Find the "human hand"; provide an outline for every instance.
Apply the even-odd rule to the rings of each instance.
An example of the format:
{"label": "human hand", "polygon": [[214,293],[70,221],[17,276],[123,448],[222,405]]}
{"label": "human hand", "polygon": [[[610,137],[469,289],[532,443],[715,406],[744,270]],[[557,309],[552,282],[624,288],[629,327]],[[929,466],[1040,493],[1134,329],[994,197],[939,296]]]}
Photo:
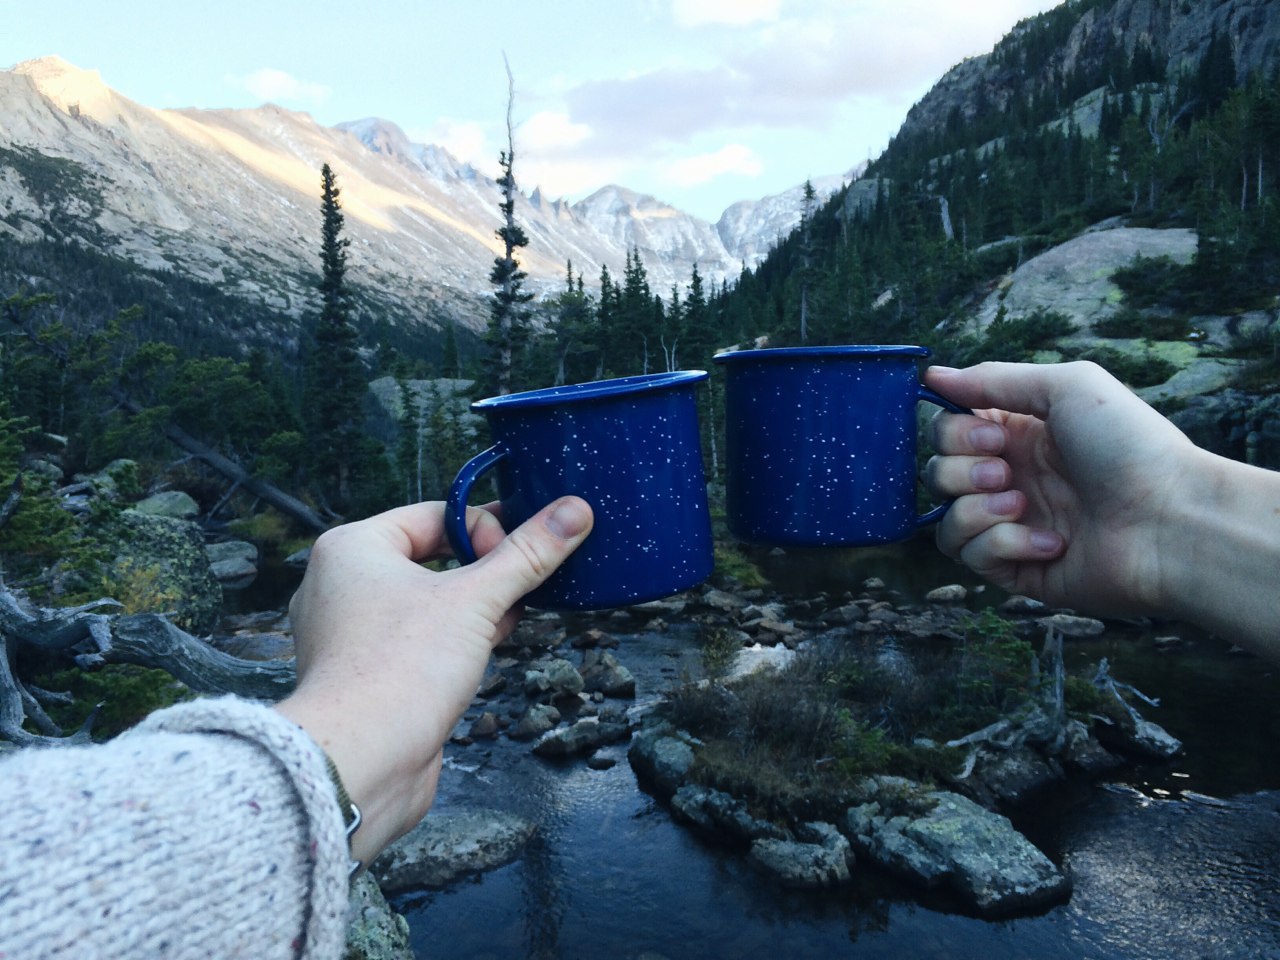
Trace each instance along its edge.
{"label": "human hand", "polygon": [[1168,601],[1166,561],[1186,547],[1168,542],[1183,526],[1173,522],[1178,488],[1202,453],[1176,428],[1095,363],[1077,362],[1051,365],[987,363],[963,370],[935,367],[926,371],[925,384],[957,403],[974,408],[975,416],[941,414],[932,421],[936,455],[927,466],[928,485],[936,494],[957,498],[936,530],[941,552],[960,560],[1003,589],[1041,599],[1052,606],[1071,606],[1100,614],[1129,615],[1159,611]]}
{"label": "human hand", "polygon": [[365,821],[353,838],[353,855],[365,862],[419,821],[434,797],[445,741],[476,692],[492,649],[511,632],[520,617],[520,599],[543,582],[588,537],[592,523],[591,509],[580,498],[566,497],[554,502],[506,536],[491,507],[467,509],[467,528],[480,559],[474,564],[438,573],[420,566],[421,561],[452,556],[443,528],[444,504],[424,502],[326,531],[315,543],[305,577],[291,603],[299,677],[296,692],[278,706],[330,754]]}

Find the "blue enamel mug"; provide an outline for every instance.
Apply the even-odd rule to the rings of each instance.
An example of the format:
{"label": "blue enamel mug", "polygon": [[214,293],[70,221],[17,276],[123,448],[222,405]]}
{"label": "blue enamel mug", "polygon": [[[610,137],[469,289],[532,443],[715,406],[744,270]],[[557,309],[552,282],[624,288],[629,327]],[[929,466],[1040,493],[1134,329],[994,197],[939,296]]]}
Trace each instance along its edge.
{"label": "blue enamel mug", "polygon": [[696,386],[709,377],[705,371],[675,371],[542,389],[479,400],[470,407],[487,418],[493,445],[464,464],[451,487],[446,513],[446,532],[457,558],[466,564],[477,559],[465,526],[466,501],[477,479],[495,469],[503,526],[509,531],[561,495],[578,495],[591,505],[595,523],[587,539],[543,585],[524,598],[528,605],[545,609],[572,610],[605,609],[658,599],[696,586],[712,573],[714,553],[696,406]]}
{"label": "blue enamel mug", "polygon": [[940,505],[919,517],[916,508],[917,401],[924,400],[957,412],[968,412],[920,384],[916,361],[929,355],[922,346],[847,345],[843,346],[758,349],[719,353],[712,359],[725,371],[726,501],[728,527],[740,539],[764,544],[822,546],[862,546],[900,541],[940,518],[949,504]]}

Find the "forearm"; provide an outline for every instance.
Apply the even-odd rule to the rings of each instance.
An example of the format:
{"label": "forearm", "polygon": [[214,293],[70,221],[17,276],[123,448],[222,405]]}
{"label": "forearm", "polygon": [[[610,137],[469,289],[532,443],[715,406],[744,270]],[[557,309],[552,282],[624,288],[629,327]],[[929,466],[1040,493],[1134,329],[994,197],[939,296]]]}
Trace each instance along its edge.
{"label": "forearm", "polygon": [[1170,512],[1161,547],[1163,603],[1179,617],[1275,661],[1280,661],[1280,474],[1200,451],[1195,469],[1189,471]]}
{"label": "forearm", "polygon": [[346,933],[346,852],[341,823],[321,756],[305,735],[265,706],[229,699],[188,703],[154,715],[137,730],[100,746],[23,751],[0,765],[0,895],[7,920],[0,927],[1,956],[184,957],[234,956],[323,958],[340,956]]}

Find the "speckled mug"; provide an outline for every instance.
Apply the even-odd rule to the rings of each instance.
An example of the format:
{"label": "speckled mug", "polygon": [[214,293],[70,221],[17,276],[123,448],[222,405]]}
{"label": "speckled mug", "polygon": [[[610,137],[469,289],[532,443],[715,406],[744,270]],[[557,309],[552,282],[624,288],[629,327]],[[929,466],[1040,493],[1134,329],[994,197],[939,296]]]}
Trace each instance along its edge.
{"label": "speckled mug", "polygon": [[582,497],[593,509],[595,526],[585,542],[543,585],[525,598],[528,605],[545,609],[570,610],[608,609],[657,599],[694,587],[711,575],[714,555],[696,408],[696,385],[708,378],[706,371],[676,371],[536,390],[479,400],[471,408],[485,415],[494,444],[462,467],[450,490],[445,528],[456,556],[465,564],[477,559],[465,526],[465,507],[473,484],[495,467],[504,527],[513,529],[554,499],[570,494]]}
{"label": "speckled mug", "polygon": [[968,412],[920,384],[916,364],[930,352],[922,346],[848,345],[844,346],[759,349],[719,353],[712,360],[725,369],[726,501],[728,527],[739,538],[756,543],[813,546],[862,546],[899,541],[940,518],[950,504],[943,504],[919,517],[916,512],[916,403],[923,399],[956,412]]}

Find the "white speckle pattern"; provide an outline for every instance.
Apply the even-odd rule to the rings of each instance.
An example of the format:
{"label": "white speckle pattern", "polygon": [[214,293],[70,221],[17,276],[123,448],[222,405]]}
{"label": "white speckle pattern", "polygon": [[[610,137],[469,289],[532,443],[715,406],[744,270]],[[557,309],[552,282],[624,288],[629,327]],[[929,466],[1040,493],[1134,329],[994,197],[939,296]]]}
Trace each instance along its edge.
{"label": "white speckle pattern", "polygon": [[683,371],[537,391],[479,402],[473,406],[487,415],[494,442],[510,452],[496,467],[504,520],[510,529],[559,496],[574,493],[592,505],[596,522],[588,540],[543,586],[525,598],[528,605],[552,609],[601,609],[657,599],[695,586],[711,574],[714,558],[697,416],[695,386],[708,376],[702,371]]}
{"label": "white speckle pattern", "polygon": [[924,348],[889,348],[878,354],[871,348],[853,348],[842,354],[837,348],[797,349],[722,354],[715,359],[726,367],[726,418],[727,504],[730,529],[739,537],[756,542],[797,545],[867,545],[904,539],[916,529],[916,406],[919,390],[915,361]]}

